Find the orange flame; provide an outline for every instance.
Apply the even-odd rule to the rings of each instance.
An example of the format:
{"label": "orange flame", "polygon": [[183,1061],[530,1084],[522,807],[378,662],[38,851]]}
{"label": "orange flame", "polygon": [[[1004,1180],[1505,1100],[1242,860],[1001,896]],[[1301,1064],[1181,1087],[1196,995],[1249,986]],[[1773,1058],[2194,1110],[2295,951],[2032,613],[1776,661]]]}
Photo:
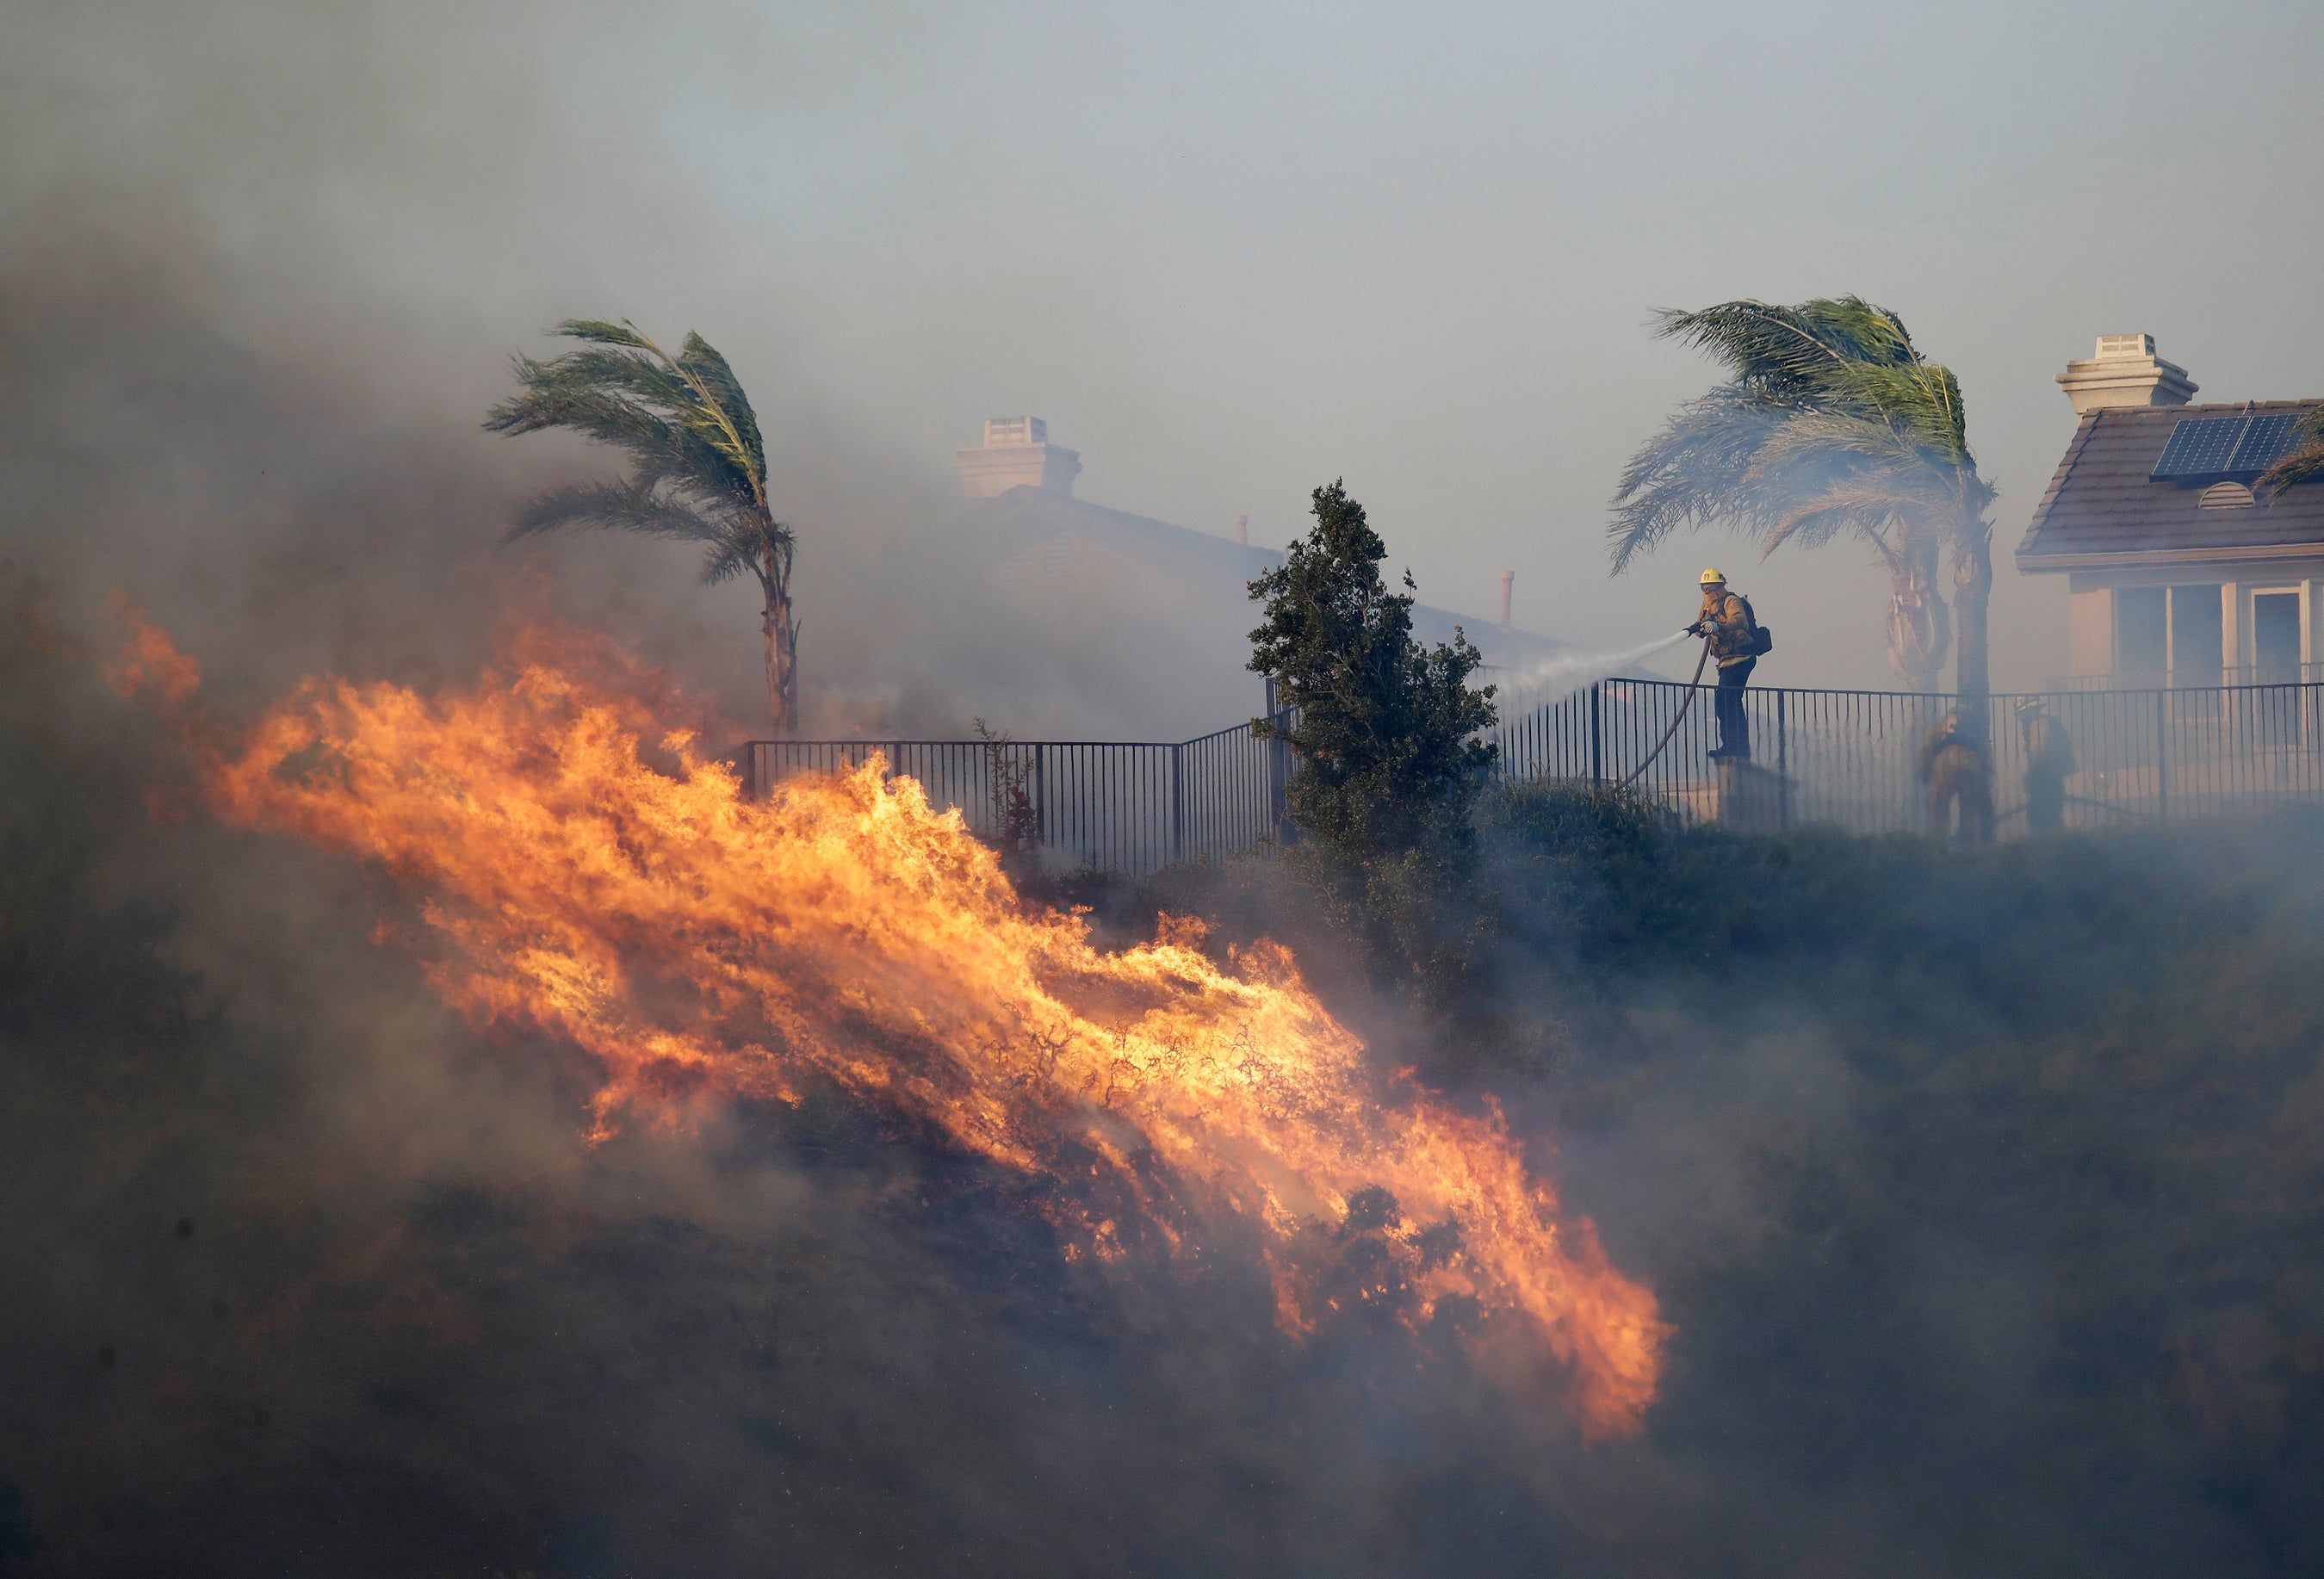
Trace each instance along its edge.
{"label": "orange flame", "polygon": [[157,691],[168,703],[189,704],[200,687],[200,671],[198,660],[180,651],[166,633],[150,624],[135,602],[118,591],[107,599],[108,613],[132,627],[134,633],[115,661],[106,667],[106,679],[116,693],[126,697],[147,690]]}
{"label": "orange flame", "polygon": [[[478,1022],[534,1027],[589,1051],[606,1074],[595,1107],[602,1131],[625,1109],[681,1116],[689,1103],[732,1095],[796,1100],[817,1079],[1035,1181],[1072,1254],[1114,1260],[1139,1242],[1173,1254],[1203,1225],[1240,1225],[1264,1247],[1286,1331],[1309,1328],[1314,1280],[1301,1251],[1358,1203],[1425,1316],[1447,1297],[1467,1297],[1496,1325],[1537,1334],[1569,1375],[1573,1408],[1591,1435],[1634,1433],[1655,1392],[1665,1327],[1650,1291],[1610,1266],[1587,1218],[1562,1215],[1552,1187],[1531,1177],[1497,1108],[1472,1117],[1423,1092],[1406,1074],[1380,1081],[1276,945],[1242,950],[1224,970],[1198,950],[1199,927],[1174,920],[1156,943],[1111,953],[1094,946],[1081,919],[1027,907],[988,850],[909,780],[885,780],[877,763],[839,777],[794,780],[757,801],[641,697],[656,681],[584,637],[532,633],[473,689],[427,698],[395,685],[309,680],[267,713],[230,752],[194,745],[209,805],[230,823],[290,833],[396,873],[424,896],[426,920],[446,944],[428,969],[436,990]],[[183,710],[191,665],[150,627],[132,643],[136,667]]]}

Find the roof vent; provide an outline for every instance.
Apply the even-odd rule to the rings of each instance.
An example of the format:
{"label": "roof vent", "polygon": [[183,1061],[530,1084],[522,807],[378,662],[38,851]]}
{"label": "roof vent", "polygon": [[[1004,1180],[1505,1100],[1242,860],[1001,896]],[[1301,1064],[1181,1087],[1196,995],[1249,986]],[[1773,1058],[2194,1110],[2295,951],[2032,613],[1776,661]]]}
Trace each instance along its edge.
{"label": "roof vent", "polygon": [[2214,485],[2204,491],[2199,501],[2199,508],[2206,510],[2252,508],[2256,503],[2253,491],[2243,483],[2229,481]]}
{"label": "roof vent", "polygon": [[2079,414],[2103,408],[2184,405],[2199,389],[2181,367],[2156,356],[2153,336],[2142,333],[2098,336],[2092,359],[2069,361],[2066,373],[2057,377]]}
{"label": "roof vent", "polygon": [[956,448],[954,464],[968,499],[992,498],[1017,486],[1030,486],[1053,494],[1071,496],[1073,480],[1082,469],[1077,452],[1048,443],[1046,421],[1038,416],[987,419],[982,446]]}

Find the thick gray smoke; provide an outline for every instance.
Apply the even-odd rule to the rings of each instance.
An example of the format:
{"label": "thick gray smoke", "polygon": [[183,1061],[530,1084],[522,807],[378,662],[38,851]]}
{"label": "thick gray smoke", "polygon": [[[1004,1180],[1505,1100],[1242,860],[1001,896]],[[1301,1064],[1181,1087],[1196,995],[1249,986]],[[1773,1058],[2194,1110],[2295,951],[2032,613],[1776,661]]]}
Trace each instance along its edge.
{"label": "thick gray smoke", "polygon": [[[699,587],[683,548],[593,534],[499,549],[500,530],[531,488],[614,470],[618,458],[560,436],[512,441],[480,431],[481,414],[508,389],[508,355],[553,349],[544,329],[566,316],[628,316],[659,337],[701,329],[735,362],[758,407],[782,514],[798,531],[806,725],[810,733],[959,735],[979,714],[1023,735],[1157,736],[1217,727],[1256,711],[1257,683],[1227,662],[1224,681],[1190,687],[1172,610],[1105,605],[1083,610],[1078,644],[1022,640],[1058,611],[1032,610],[1000,546],[955,530],[960,492],[943,448],[902,449],[874,411],[846,413],[820,392],[838,371],[806,354],[815,333],[764,287],[720,265],[742,242],[701,189],[668,182],[596,97],[604,60],[559,7],[428,8],[308,7],[233,0],[207,7],[39,8],[14,26],[0,179],[0,289],[6,291],[9,550],[81,604],[124,589],[206,653],[226,684],[269,686],[321,667],[413,679],[472,668],[503,612],[558,614],[603,627],[715,697],[738,735],[765,732],[755,597],[746,586]],[[701,67],[627,25],[632,88],[661,99]],[[973,442],[982,411],[969,408],[950,442]]]}
{"label": "thick gray smoke", "polygon": [[[1585,1454],[1550,1400],[1471,1399],[1458,1366],[1419,1388],[1411,1342],[1357,1322],[1305,1348],[1284,1340],[1253,1266],[1121,1286],[1075,1271],[1001,1179],[834,1102],[587,1145],[588,1070],[565,1048],[483,1040],[442,1011],[412,963],[372,940],[412,899],[291,845],[226,834],[195,810],[170,743],[98,682],[107,592],[129,593],[203,662],[208,701],[229,720],[316,672],[431,685],[474,673],[503,619],[547,614],[602,628],[714,695],[742,733],[759,716],[752,611],[657,544],[590,539],[514,556],[495,542],[528,490],[600,462],[576,445],[507,443],[477,431],[512,349],[576,311],[710,332],[748,373],[799,527],[811,716],[905,733],[959,734],[973,712],[1012,728],[1120,733],[1184,678],[1114,642],[1100,661],[1027,663],[974,549],[941,533],[952,479],[851,442],[771,332],[713,270],[719,221],[658,196],[617,128],[559,108],[529,48],[527,12],[439,14],[443,49],[410,58],[426,29],[300,7],[224,5],[20,17],[0,115],[9,154],[0,245],[0,530],[5,536],[0,947],[0,1275],[21,1292],[0,1323],[0,1570],[12,1574],[954,1572],[1318,1572],[1496,1546],[1503,1530],[1561,1528],[1615,1461]],[[1499,1470],[1469,1483],[1481,1417]],[[613,278],[662,280],[660,295],[610,300]],[[536,185],[548,170],[586,167],[596,186]],[[1506,1508],[1505,1471],[1536,1487]]]}
{"label": "thick gray smoke", "polygon": [[[511,350],[569,312],[708,332],[750,376],[800,527],[810,708],[831,725],[954,734],[975,712],[1018,729],[1137,730],[1175,677],[1139,655],[1028,664],[974,550],[941,530],[952,482],[824,396],[833,354],[765,294],[716,207],[670,194],[626,129],[620,72],[560,78],[540,7],[351,9],[226,3],[18,8],[0,103],[0,1573],[14,1574],[948,1573],[1328,1575],[2306,1573],[2324,1565],[2318,1046],[2324,1044],[2315,829],[2079,844],[1954,863],[1910,844],[1666,842],[1547,806],[1510,813],[1486,843],[1505,943],[1458,1047],[1375,991],[1299,890],[1268,869],[1176,873],[1167,892],[1090,892],[1103,922],[1144,929],[1159,902],[1292,939],[1336,1007],[1390,1055],[1494,1095],[1679,1328],[1665,1396],[1638,1441],[1583,1444],[1550,1393],[1471,1369],[1452,1313],[1415,1337],[1368,1302],[1362,1223],[1321,1224],[1349,1281],[1343,1313],[1303,1346],[1276,1330],[1265,1279],[1236,1258],[1102,1277],[1065,1261],[1010,1179],[832,1099],[586,1143],[591,1070],[569,1048],[468,1030],[374,929],[407,921],[415,895],[290,844],[220,830],[194,808],[170,745],[98,681],[106,590],[130,592],[206,664],[206,694],[227,718],[319,671],[431,684],[472,674],[503,618],[542,611],[601,627],[714,696],[742,733],[760,716],[752,610],[655,544],[595,539],[511,556],[496,534],[528,489],[596,463],[584,449],[479,433]],[[643,76],[681,69],[629,32]]]}

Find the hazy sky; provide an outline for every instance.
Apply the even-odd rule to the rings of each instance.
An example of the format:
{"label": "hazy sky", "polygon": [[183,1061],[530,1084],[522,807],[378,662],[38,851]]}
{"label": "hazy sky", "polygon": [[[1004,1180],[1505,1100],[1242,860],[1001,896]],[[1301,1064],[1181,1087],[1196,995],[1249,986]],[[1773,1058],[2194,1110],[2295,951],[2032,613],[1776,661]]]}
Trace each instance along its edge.
{"label": "hazy sky", "polygon": [[[10,10],[8,203],[50,203],[92,183],[182,216],[223,261],[222,311],[253,339],[396,337],[395,363],[348,373],[473,411],[499,389],[507,352],[565,313],[628,315],[652,330],[702,329],[791,430],[777,445],[795,467],[839,449],[909,495],[947,496],[949,453],[990,414],[1038,413],[1084,460],[1081,496],[1223,534],[1242,511],[1260,542],[1291,537],[1313,485],[1343,475],[1434,604],[1485,613],[1513,567],[1519,623],[1583,642],[1626,644],[1682,622],[1702,563],[1724,561],[1784,640],[1763,680],[1880,686],[1884,576],[1849,545],[1762,564],[1733,540],[1675,545],[1617,582],[1605,576],[1604,503],[1624,457],[1711,369],[1643,330],[1651,307],[1855,291],[1894,309],[1966,388],[1974,444],[1998,487],[1996,681],[2034,682],[2063,668],[2063,585],[2016,577],[2006,559],[2073,424],[2052,377],[2102,332],[2149,330],[2213,400],[2324,394],[2316,293],[2324,6],[2304,4],[1407,5],[20,5]],[[816,521],[802,514],[804,595],[813,596]]]}

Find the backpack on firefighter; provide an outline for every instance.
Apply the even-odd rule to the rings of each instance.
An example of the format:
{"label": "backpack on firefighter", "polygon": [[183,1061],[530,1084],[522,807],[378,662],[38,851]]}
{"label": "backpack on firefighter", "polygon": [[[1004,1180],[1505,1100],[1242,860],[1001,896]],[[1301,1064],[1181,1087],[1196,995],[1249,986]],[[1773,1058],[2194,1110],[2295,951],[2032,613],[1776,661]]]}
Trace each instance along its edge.
{"label": "backpack on firefighter", "polygon": [[[1742,633],[1730,638],[1712,616],[1706,615],[1688,631],[1711,636],[1713,652],[1724,662],[1748,658],[1757,658],[1771,651],[1774,644],[1772,628],[1760,623],[1747,596],[1731,592],[1724,595],[1741,605],[1744,617]],[[1736,643],[1732,651],[1720,650],[1730,641]]]}

